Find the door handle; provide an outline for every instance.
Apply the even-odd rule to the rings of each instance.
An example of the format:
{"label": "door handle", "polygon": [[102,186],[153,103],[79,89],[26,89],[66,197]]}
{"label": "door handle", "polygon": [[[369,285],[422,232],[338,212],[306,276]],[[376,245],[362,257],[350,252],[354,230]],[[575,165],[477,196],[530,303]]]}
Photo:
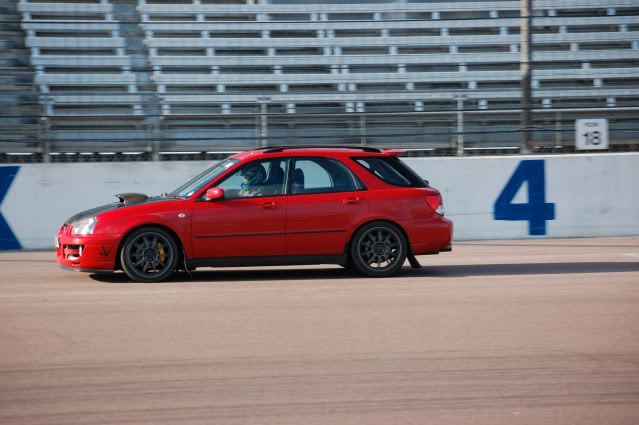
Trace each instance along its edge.
{"label": "door handle", "polygon": [[274,202],[265,202],[261,204],[261,208],[266,209],[274,209],[278,207],[278,203]]}
{"label": "door handle", "polygon": [[349,205],[360,204],[361,200],[359,197],[348,197],[350,198],[345,198],[343,201],[344,204]]}

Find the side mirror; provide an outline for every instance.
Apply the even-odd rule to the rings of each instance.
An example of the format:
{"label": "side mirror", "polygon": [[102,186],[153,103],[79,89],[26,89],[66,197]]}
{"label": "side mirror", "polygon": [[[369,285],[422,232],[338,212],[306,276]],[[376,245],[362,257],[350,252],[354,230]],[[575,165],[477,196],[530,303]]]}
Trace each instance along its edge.
{"label": "side mirror", "polygon": [[209,201],[221,199],[224,197],[224,191],[223,189],[218,187],[213,187],[215,188],[209,188],[206,192],[206,200]]}

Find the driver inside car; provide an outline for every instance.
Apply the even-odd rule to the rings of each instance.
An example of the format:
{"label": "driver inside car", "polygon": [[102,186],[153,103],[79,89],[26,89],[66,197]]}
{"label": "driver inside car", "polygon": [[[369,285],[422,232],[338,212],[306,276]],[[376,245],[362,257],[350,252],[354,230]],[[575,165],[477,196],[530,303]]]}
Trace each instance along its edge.
{"label": "driver inside car", "polygon": [[260,196],[263,186],[264,181],[266,176],[266,172],[264,168],[261,164],[257,164],[251,166],[243,173],[244,179],[241,185],[241,189],[240,194],[241,197],[251,197]]}

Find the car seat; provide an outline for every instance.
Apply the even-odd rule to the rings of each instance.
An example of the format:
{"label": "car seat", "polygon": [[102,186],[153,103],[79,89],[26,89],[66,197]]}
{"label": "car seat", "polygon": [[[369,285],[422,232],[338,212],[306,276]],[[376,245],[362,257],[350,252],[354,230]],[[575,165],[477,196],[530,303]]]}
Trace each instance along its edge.
{"label": "car seat", "polygon": [[293,194],[297,194],[303,192],[305,180],[304,173],[301,169],[297,168],[294,171],[292,178],[292,192]]}

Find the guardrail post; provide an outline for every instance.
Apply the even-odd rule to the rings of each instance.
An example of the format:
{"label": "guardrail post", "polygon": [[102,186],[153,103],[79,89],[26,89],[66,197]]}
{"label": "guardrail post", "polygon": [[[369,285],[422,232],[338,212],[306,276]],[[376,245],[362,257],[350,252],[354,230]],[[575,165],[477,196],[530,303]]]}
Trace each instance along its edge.
{"label": "guardrail post", "polygon": [[268,108],[267,110],[268,102],[272,99],[267,96],[260,96],[256,99],[260,102],[260,135],[259,135],[261,147],[266,147],[268,144]]}
{"label": "guardrail post", "polygon": [[531,6],[532,0],[521,0],[521,53],[520,57],[521,87],[522,94],[521,101],[521,153],[531,153],[531,126],[532,116],[531,93],[532,92],[531,85],[532,49],[532,22]]}
{"label": "guardrail post", "polygon": [[360,115],[360,142],[361,146],[366,146],[367,144],[367,138],[366,119],[365,114]]}
{"label": "guardrail post", "polygon": [[463,111],[464,105],[464,95],[457,95],[457,139],[456,144],[457,152],[457,156],[464,156],[464,115]]}

